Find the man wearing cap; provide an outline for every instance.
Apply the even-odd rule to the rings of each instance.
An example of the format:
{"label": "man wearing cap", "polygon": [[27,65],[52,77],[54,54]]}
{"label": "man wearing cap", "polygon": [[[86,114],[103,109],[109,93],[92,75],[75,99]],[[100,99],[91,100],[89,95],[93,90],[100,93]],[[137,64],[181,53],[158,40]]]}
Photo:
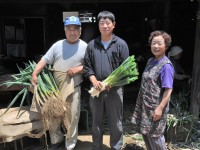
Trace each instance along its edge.
{"label": "man wearing cap", "polygon": [[[81,92],[80,85],[82,81],[82,77],[83,63],[85,53],[87,45],[85,42],[80,39],[81,31],[81,23],[77,17],[72,16],[65,19],[64,28],[66,39],[60,40],[53,44],[47,52],[41,59],[36,66],[32,74],[32,79],[31,81],[33,85],[37,85],[37,76],[46,65],[49,64],[53,66],[54,73],[53,74],[59,88],[61,92],[62,100],[66,103],[67,110],[66,111],[69,122],[69,126],[67,129],[67,133],[65,139],[65,144],[66,150],[72,150],[75,146],[77,142],[78,130],[78,124],[80,113],[80,96]],[[54,132],[51,130],[49,130],[51,142],[50,150],[56,149],[64,139],[63,133],[61,131],[61,123],[55,122],[52,127]],[[70,84],[65,82],[66,77],[69,81],[70,79]],[[63,72],[66,72],[65,76],[62,79]],[[69,94],[69,87],[71,92]],[[68,91],[68,95],[66,94]],[[64,90],[63,95],[62,94]]]}

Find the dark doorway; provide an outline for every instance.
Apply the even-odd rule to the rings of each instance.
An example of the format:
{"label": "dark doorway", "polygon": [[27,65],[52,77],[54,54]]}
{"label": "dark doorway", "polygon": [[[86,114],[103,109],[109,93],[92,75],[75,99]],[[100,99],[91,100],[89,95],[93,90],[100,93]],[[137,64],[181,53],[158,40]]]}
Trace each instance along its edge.
{"label": "dark doorway", "polygon": [[25,21],[26,34],[27,50],[27,55],[28,59],[34,60],[38,58],[40,55],[44,53],[45,45],[45,34],[44,23],[44,19],[42,18],[26,18]]}

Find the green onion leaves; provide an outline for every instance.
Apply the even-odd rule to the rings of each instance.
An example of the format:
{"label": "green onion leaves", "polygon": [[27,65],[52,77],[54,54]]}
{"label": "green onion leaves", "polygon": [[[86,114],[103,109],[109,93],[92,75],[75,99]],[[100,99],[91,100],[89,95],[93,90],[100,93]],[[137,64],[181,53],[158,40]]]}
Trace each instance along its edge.
{"label": "green onion leaves", "polygon": [[137,68],[137,65],[135,61],[134,55],[130,56],[116,69],[102,82],[103,86],[102,84],[103,89],[100,91],[96,90],[93,86],[89,92],[93,98],[95,96],[99,97],[100,92],[106,89],[107,86],[113,87],[116,86],[121,86],[129,84],[132,82],[133,82],[138,79],[138,75],[139,75]]}

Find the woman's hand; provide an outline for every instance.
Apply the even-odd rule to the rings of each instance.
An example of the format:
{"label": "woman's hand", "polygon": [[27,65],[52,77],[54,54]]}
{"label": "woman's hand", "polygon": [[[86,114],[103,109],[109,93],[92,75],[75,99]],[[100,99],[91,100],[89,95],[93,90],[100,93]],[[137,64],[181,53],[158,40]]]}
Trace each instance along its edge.
{"label": "woman's hand", "polygon": [[173,90],[169,88],[165,88],[165,90],[163,94],[163,97],[161,102],[154,111],[154,113],[152,117],[153,121],[157,121],[161,119],[163,113],[163,109],[165,108],[169,101],[170,96],[172,91]]}
{"label": "woman's hand", "polygon": [[157,107],[154,112],[153,116],[151,117],[153,117],[153,121],[157,121],[161,119],[162,115],[162,109],[158,107]]}

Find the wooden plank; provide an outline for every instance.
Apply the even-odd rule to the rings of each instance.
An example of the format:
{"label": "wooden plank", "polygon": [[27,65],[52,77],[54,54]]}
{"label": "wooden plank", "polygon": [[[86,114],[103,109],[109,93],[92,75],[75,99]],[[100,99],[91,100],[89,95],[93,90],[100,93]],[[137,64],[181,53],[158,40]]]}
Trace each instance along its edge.
{"label": "wooden plank", "polygon": [[196,116],[199,117],[200,107],[200,64],[199,66],[200,62],[200,1],[199,3],[199,7],[197,15],[196,32],[195,42],[194,57],[193,69],[192,82],[191,100],[190,107],[190,112]]}

